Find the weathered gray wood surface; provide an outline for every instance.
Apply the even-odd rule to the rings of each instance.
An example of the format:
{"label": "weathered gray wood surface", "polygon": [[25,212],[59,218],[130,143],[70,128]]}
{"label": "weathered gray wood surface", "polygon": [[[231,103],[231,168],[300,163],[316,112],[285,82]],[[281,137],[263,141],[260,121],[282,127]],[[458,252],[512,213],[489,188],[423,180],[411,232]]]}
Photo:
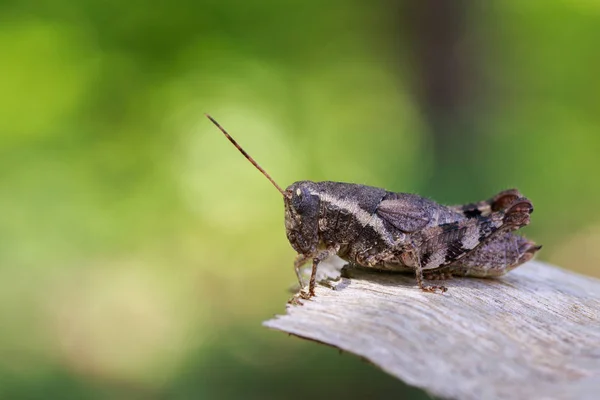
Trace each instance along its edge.
{"label": "weathered gray wood surface", "polygon": [[327,344],[363,357],[390,374],[441,398],[466,399],[600,399],[600,280],[581,276],[543,263],[532,261],[496,280],[457,278],[444,282],[449,291],[443,294],[424,293],[416,288],[414,278],[406,275],[374,272],[361,269],[349,269],[349,276],[332,283],[333,289],[322,286],[318,287],[316,297],[300,306],[289,306],[286,314],[265,322],[268,327]]}

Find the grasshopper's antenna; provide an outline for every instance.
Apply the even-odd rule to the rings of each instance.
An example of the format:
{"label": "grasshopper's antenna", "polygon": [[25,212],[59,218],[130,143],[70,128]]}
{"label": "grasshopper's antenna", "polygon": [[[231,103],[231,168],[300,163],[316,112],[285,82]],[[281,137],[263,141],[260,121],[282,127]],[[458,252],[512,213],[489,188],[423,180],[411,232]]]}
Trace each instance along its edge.
{"label": "grasshopper's antenna", "polygon": [[284,197],[290,197],[271,177],[243,148],[235,141],[219,123],[208,114],[205,114],[208,119],[221,130],[221,131],[227,138],[246,158],[249,161],[269,180]]}

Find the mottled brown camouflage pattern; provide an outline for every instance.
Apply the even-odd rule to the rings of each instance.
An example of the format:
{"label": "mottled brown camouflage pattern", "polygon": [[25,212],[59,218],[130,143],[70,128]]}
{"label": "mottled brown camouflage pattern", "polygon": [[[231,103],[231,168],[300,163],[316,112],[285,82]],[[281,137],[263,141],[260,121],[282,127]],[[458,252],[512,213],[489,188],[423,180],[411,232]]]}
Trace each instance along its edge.
{"label": "mottled brown camouflage pattern", "polygon": [[499,276],[530,260],[541,247],[511,232],[529,224],[533,208],[531,202],[514,189],[504,191],[487,200],[458,206],[443,206],[429,199],[412,194],[390,192],[384,189],[351,183],[299,181],[292,184],[284,191],[269,175],[211,116],[207,116],[229,140],[276,188],[284,197],[286,236],[298,254],[294,266],[300,285],[304,288],[299,269],[305,262],[313,261],[308,293],[300,292],[301,297],[308,298],[314,295],[315,281],[318,264],[330,256],[335,254],[347,261],[361,266],[385,270],[415,270],[418,287],[426,291],[446,291],[446,287],[425,285],[423,281],[424,272],[431,279],[446,278],[455,275],[484,277]]}
{"label": "mottled brown camouflage pattern", "polygon": [[[444,206],[414,194],[388,192],[384,189],[348,183],[300,181],[288,186],[285,198],[286,232],[291,245],[301,256],[295,264],[296,273],[303,262],[312,260],[315,274],[318,263],[333,253],[351,263],[380,270],[415,271],[418,285],[422,289],[428,291],[447,290],[442,286],[431,286],[423,284],[423,272],[432,277],[457,275],[484,277],[500,276],[529,260],[541,247],[511,232],[529,224],[533,204],[516,190],[507,190],[485,201],[459,206]],[[314,295],[313,283],[305,297]]]}

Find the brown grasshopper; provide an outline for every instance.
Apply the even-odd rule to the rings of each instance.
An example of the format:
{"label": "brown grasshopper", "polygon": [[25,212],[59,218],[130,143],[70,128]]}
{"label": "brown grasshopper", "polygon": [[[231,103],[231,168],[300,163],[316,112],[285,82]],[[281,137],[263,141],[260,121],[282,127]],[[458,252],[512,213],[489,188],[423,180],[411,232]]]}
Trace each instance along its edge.
{"label": "brown grasshopper", "polygon": [[[517,189],[504,190],[486,201],[456,206],[445,206],[415,194],[391,192],[381,188],[349,183],[298,181],[283,190],[270,176],[211,116],[207,116],[229,140],[277,189],[283,196],[285,208],[285,224],[287,237],[291,245],[298,254],[294,266],[301,289],[300,296],[306,298],[314,297],[317,268],[320,262],[333,255],[353,264],[380,270],[403,271],[415,271],[418,288],[428,292],[446,291],[445,286],[424,285],[424,276],[429,279],[448,278],[452,276],[495,277],[503,275],[531,259],[541,246],[511,232],[529,224],[533,206]],[[307,293],[299,271],[301,266],[312,260],[313,264]]]}

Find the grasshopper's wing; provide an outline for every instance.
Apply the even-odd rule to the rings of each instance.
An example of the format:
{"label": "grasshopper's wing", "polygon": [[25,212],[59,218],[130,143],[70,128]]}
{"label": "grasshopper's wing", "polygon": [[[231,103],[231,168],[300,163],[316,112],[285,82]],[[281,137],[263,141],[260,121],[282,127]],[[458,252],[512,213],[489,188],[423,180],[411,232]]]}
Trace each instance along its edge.
{"label": "grasshopper's wing", "polygon": [[416,195],[401,193],[388,193],[380,203],[376,211],[377,215],[385,222],[389,224],[403,232],[409,233],[418,231],[426,227],[430,220],[429,210],[426,204],[427,200]]}

